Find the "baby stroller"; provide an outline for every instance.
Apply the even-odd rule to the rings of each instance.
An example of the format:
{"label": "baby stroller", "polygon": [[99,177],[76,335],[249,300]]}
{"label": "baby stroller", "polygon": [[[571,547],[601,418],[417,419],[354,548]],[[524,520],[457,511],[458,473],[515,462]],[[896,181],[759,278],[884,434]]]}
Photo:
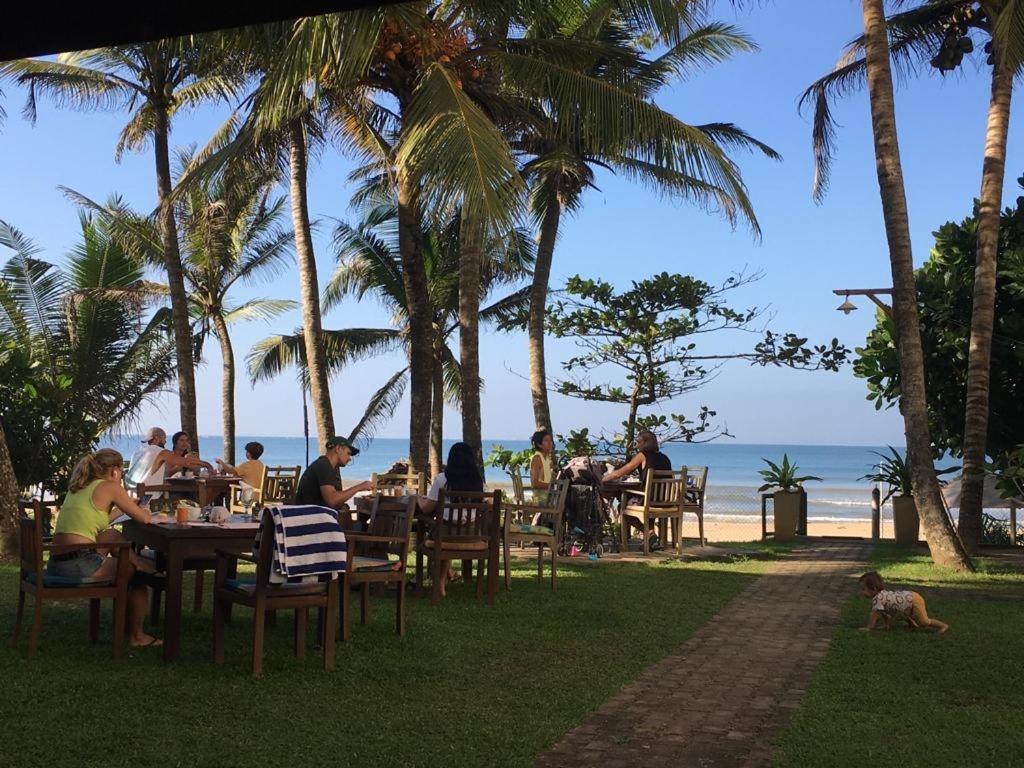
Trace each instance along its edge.
{"label": "baby stroller", "polygon": [[609,509],[600,492],[600,479],[605,471],[604,464],[587,457],[578,457],[571,460],[559,476],[570,483],[563,520],[565,528],[560,554],[572,556],[586,552],[590,560],[604,555],[603,530],[610,517]]}

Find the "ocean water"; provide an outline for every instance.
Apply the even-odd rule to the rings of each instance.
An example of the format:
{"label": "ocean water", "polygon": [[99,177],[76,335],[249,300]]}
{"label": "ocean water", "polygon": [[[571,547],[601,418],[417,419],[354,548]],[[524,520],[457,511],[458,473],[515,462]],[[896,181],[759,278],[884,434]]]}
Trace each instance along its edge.
{"label": "ocean water", "polygon": [[[800,474],[820,476],[823,482],[808,482],[808,515],[810,520],[870,520],[871,484],[858,478],[869,472],[878,459],[872,451],[884,451],[885,447],[792,445],[753,445],[722,441],[708,444],[672,444],[662,448],[676,466],[709,466],[705,516],[760,521],[760,498],[756,489],[762,483],[758,470],[766,467],[764,457],[779,463],[784,453],[799,466]],[[377,438],[365,447],[342,473],[347,483],[387,471],[393,462],[408,455],[407,439]],[[263,460],[270,465],[306,465],[306,443],[303,437],[267,437],[241,435],[236,438],[237,461],[242,461],[242,446],[253,439],[265,446]],[[140,445],[138,435],[109,436],[101,445],[118,449],[128,458]],[[200,437],[200,454],[208,460],[222,455],[222,439],[218,436]],[[526,440],[484,440],[485,455],[496,442],[515,451],[530,447]],[[500,470],[489,468],[488,479],[494,484],[507,479]],[[319,456],[315,438],[310,441],[309,456],[311,460]],[[445,442],[445,452],[455,440],[449,440]]]}

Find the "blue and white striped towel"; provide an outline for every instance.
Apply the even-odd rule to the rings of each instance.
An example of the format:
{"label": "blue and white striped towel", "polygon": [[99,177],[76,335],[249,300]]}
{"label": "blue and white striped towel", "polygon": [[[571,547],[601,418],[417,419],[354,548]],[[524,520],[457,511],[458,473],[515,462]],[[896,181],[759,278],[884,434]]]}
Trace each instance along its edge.
{"label": "blue and white striped towel", "polygon": [[283,505],[269,508],[275,524],[274,560],[270,576],[271,583],[281,583],[312,580],[321,575],[334,574],[344,571],[346,566],[346,540],[335,511],[329,508],[312,505]]}

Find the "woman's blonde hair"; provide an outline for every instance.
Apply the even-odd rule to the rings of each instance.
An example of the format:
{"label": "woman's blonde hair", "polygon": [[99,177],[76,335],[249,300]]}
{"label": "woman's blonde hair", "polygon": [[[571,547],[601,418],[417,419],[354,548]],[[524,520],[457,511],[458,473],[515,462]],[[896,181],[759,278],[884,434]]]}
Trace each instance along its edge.
{"label": "woman's blonde hair", "polygon": [[113,449],[100,449],[81,458],[72,471],[69,486],[69,492],[74,493],[82,490],[91,482],[105,477],[112,468],[123,468],[123,457],[119,452]]}

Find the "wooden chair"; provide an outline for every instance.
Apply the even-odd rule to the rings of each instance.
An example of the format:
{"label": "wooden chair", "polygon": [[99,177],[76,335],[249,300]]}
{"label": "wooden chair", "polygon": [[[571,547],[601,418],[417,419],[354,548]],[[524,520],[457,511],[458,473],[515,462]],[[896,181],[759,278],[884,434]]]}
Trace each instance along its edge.
{"label": "wooden chair", "polygon": [[[701,547],[707,546],[704,530],[704,508],[707,480],[709,468],[704,466],[702,467],[686,467],[686,492],[683,513],[695,513],[698,522],[699,542]],[[679,537],[683,534],[680,525]]]}
{"label": "wooden chair", "polygon": [[301,470],[301,466],[288,467],[282,466],[266,467],[261,497],[262,504],[290,504],[294,502]]}
{"label": "wooden chair", "polygon": [[[484,596],[483,565],[487,565],[487,598],[489,604],[493,604],[497,590],[501,529],[499,521],[501,506],[501,491],[489,493],[454,492],[450,495],[442,488],[432,517],[428,519],[428,525],[419,525],[417,531],[417,552],[430,560],[432,579],[432,603],[436,604],[441,598],[440,578],[445,561],[463,560],[464,574],[469,575],[469,564],[474,561],[478,562],[477,583],[477,596],[480,600]],[[422,569],[417,565],[417,589],[422,588]]]}
{"label": "wooden chair", "polygon": [[551,590],[555,591],[557,574],[556,555],[561,544],[563,529],[562,520],[570,482],[564,480],[555,480],[550,485],[541,504],[526,504],[506,501],[504,506],[503,547],[505,588],[510,589],[511,585],[509,559],[511,543],[537,547],[538,582],[543,578],[543,554],[545,546],[551,550]]}
{"label": "wooden chair", "polygon": [[[98,643],[100,600],[113,599],[114,626],[113,631],[113,656],[120,657],[123,651],[128,597],[128,589],[131,572],[129,556],[130,542],[105,542],[101,544],[80,544],[58,545],[42,543],[43,506],[38,500],[18,502],[20,570],[18,601],[11,646],[16,647],[20,633],[26,598],[30,593],[34,598],[33,621],[29,639],[28,656],[32,657],[37,650],[42,621],[42,608],[45,601],[89,600],[89,638],[92,643]],[[45,570],[44,553],[52,555],[82,550],[95,551],[99,548],[108,549],[119,558],[114,580],[75,579],[48,575]]]}
{"label": "wooden chair", "polygon": [[643,552],[646,557],[650,552],[650,544],[648,534],[648,522],[665,519],[672,522],[677,552],[682,555],[681,523],[686,506],[686,486],[687,470],[685,467],[678,471],[647,471],[643,491],[632,491],[624,492],[620,503],[621,525],[621,542],[623,551],[628,552],[629,525],[624,516],[629,515],[640,519],[643,535]]}
{"label": "wooden chair", "polygon": [[[255,556],[217,550],[214,595],[214,662],[219,665],[224,663],[225,626],[230,607],[237,603],[254,609],[252,660],[252,676],[261,676],[264,640],[267,615],[270,611],[295,609],[294,652],[297,658],[304,658],[306,647],[306,631],[309,608],[318,608],[322,613],[318,622],[321,632],[320,642],[323,652],[324,669],[333,669],[335,647],[334,614],[338,601],[338,575],[334,574],[328,581],[277,585],[269,582],[274,548],[274,524],[270,510],[264,510],[259,536],[260,546]],[[246,581],[228,577],[235,571],[238,559],[256,564],[255,581]]]}
{"label": "wooden chair", "polygon": [[395,496],[408,495],[425,495],[427,490],[426,475],[422,472],[409,471],[405,473],[386,473],[377,475],[377,487],[378,493]]}
{"label": "wooden chair", "polygon": [[405,502],[379,495],[374,498],[367,533],[346,532],[347,552],[347,565],[341,588],[341,634],[343,642],[349,639],[349,606],[352,587],[360,585],[360,624],[367,624],[369,592],[372,584],[397,584],[395,628],[399,636],[405,635],[405,612],[406,566],[409,550],[409,541],[416,510],[416,498],[410,498]]}
{"label": "wooden chair", "polygon": [[[245,514],[246,510],[244,505],[241,501],[241,496],[242,488],[239,486],[232,486],[230,490],[229,505],[229,510],[231,514]],[[263,490],[266,485],[268,470],[267,465],[263,465],[260,478],[253,490],[253,504],[262,503]]]}

